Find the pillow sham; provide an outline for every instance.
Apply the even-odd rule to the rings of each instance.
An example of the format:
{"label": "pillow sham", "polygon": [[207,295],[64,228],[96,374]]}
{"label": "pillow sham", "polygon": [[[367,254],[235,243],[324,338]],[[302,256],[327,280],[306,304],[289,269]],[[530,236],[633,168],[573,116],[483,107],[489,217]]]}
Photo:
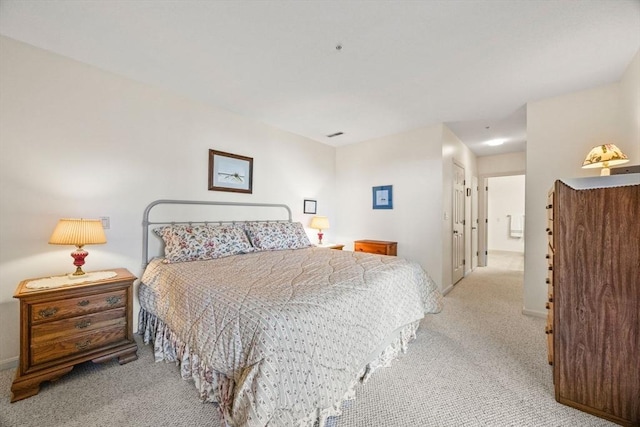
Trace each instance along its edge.
{"label": "pillow sham", "polygon": [[312,246],[304,229],[300,222],[250,222],[245,224],[245,229],[255,250],[270,250],[297,249]]}
{"label": "pillow sham", "polygon": [[157,228],[152,231],[164,240],[165,263],[172,263],[201,260],[206,260],[250,252],[254,250],[243,229],[235,225],[217,225],[201,224],[197,225],[177,224]]}

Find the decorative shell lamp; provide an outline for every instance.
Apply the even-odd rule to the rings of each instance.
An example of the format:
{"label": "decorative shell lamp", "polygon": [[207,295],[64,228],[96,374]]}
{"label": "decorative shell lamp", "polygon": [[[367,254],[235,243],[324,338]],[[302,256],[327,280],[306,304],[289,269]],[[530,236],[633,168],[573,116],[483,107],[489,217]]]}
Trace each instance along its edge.
{"label": "decorative shell lamp", "polygon": [[314,216],[311,221],[310,228],[317,229],[318,231],[318,244],[322,246],[322,239],[323,235],[322,230],[325,230],[329,228],[329,222],[327,216]]}
{"label": "decorative shell lamp", "polygon": [[614,144],[605,144],[603,145],[598,145],[591,150],[583,163],[582,168],[602,168],[600,176],[610,176],[610,166],[620,165],[629,161],[628,157]]}
{"label": "decorative shell lamp", "polygon": [[97,219],[60,219],[49,240],[49,244],[62,245],[75,245],[77,249],[70,254],[74,259],[74,264],[76,267],[76,271],[68,276],[70,278],[84,278],[86,273],[82,269],[85,257],[88,256],[88,252],[83,249],[83,246],[89,244],[106,244],[106,238],[101,220]]}

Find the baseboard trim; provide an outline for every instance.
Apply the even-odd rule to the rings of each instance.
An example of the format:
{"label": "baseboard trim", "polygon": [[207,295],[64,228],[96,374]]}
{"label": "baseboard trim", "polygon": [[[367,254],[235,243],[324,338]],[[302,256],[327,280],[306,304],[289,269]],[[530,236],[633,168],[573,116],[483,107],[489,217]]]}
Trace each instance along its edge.
{"label": "baseboard trim", "polygon": [[534,317],[545,318],[547,317],[547,312],[545,311],[543,312],[535,310],[525,309],[523,307],[522,314]]}
{"label": "baseboard trim", "polygon": [[454,287],[454,285],[451,285],[445,289],[441,292],[443,296],[446,296]]}
{"label": "baseboard trim", "polygon": [[0,360],[0,370],[6,370],[16,368],[18,365],[19,357],[14,357],[8,359]]}

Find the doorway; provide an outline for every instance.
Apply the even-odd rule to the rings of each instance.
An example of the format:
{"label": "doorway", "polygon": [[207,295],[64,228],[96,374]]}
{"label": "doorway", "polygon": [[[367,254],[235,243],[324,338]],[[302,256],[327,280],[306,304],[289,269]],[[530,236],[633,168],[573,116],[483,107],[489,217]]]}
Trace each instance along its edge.
{"label": "doorway", "polygon": [[487,178],[487,228],[486,233],[487,265],[512,270],[524,270],[524,226],[525,220],[524,216],[525,208],[525,175],[512,175]]}

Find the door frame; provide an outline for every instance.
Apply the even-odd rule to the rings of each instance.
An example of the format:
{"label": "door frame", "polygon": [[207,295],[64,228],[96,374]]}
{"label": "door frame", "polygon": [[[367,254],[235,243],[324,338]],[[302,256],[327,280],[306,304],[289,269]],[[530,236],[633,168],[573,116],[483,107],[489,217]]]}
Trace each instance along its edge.
{"label": "door frame", "polygon": [[471,194],[471,222],[470,227],[471,251],[471,263],[470,270],[472,271],[478,266],[479,258],[479,202],[478,198],[479,194],[479,186],[478,177],[474,175],[472,178],[470,196]]}
{"label": "door frame", "polygon": [[[466,182],[466,169],[464,165],[454,160],[452,166],[452,212],[451,219],[452,235],[450,236],[452,244],[451,247],[451,281],[453,286],[466,276],[466,207],[467,200],[466,191],[467,187]],[[456,167],[462,170],[462,189],[461,198],[456,204]],[[456,218],[462,221],[461,234],[456,228]],[[456,255],[460,255],[460,251],[462,255],[462,265],[456,265]],[[456,238],[462,246],[456,254]],[[461,273],[458,273],[459,278],[456,275],[457,268],[461,268]]]}

